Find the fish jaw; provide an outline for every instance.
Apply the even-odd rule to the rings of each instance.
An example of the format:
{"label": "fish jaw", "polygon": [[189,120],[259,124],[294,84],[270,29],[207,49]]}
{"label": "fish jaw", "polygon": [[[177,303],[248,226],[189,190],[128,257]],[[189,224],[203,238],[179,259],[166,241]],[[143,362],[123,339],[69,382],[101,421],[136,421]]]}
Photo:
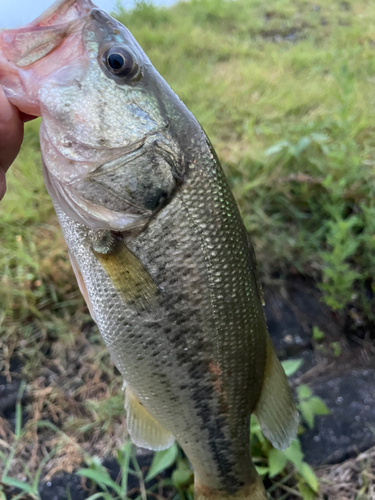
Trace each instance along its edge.
{"label": "fish jaw", "polygon": [[9,100],[23,112],[35,116],[41,116],[41,111],[38,92],[42,82],[62,66],[73,59],[80,60],[84,57],[84,47],[82,41],[81,32],[89,13],[94,6],[89,0],[59,0],[34,21],[20,28],[0,31],[0,82]]}
{"label": "fish jaw", "polygon": [[52,26],[58,24],[65,23],[87,15],[96,6],[89,0],[57,0],[38,17],[27,26]]}

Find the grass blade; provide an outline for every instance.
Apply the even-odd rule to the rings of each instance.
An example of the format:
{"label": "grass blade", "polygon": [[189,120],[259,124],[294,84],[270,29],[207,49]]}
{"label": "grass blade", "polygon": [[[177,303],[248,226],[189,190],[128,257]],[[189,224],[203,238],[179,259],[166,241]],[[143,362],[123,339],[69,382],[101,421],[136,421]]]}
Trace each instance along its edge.
{"label": "grass blade", "polygon": [[146,478],[146,482],[152,479],[161,472],[169,467],[176,461],[178,453],[178,448],[176,442],[171,447],[165,450],[156,452],[150,468]]}

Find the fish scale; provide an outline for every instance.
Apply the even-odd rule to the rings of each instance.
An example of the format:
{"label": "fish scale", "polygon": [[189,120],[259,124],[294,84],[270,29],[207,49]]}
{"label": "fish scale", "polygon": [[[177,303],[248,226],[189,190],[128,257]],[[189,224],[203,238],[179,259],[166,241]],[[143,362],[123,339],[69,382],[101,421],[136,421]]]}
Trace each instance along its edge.
{"label": "fish scale", "polygon": [[[214,442],[218,448],[220,438],[226,443],[224,456],[217,453],[218,476],[210,487],[222,488],[223,468],[228,468],[228,461],[241,466],[243,478],[237,472],[235,484],[245,484],[252,469],[249,451],[249,417],[259,394],[252,392],[254,402],[248,398],[245,406],[242,394],[248,389],[249,381],[259,379],[264,369],[264,347],[251,333],[250,325],[259,322],[264,332],[265,328],[257,288],[248,270],[253,265],[251,254],[243,245],[248,239],[223,173],[207,147],[208,162],[204,157],[200,163],[209,163],[210,169],[195,168],[189,170],[189,178],[173,200],[138,238],[128,240],[127,245],[140,260],[163,292],[159,311],[152,317],[148,314],[142,317],[130,310],[124,310],[124,304],[108,278],[104,278],[97,262],[87,256],[91,254],[90,244],[93,238],[82,234],[72,237],[69,229],[74,222],[68,221],[58,212],[60,223],[83,275],[93,309],[101,312],[97,317],[99,328],[117,366],[144,406],[174,434],[181,444],[184,440],[183,428],[188,429],[190,438],[196,434],[199,442]],[[181,389],[180,378],[188,393],[199,375],[198,402],[190,397],[187,406],[201,410],[206,390],[212,399],[203,420],[212,418],[216,429],[218,408],[222,406],[229,415],[223,426],[223,437],[206,438],[192,424],[196,415],[176,425],[174,402]],[[206,362],[212,362],[222,375],[222,391],[215,391],[209,376],[205,386],[202,379],[207,370],[205,364],[196,366],[185,377],[175,377],[183,369],[188,356],[185,349]],[[166,379],[162,379],[162,387],[168,382],[172,399],[164,401],[160,400],[160,391],[154,399],[149,389],[160,370],[160,358],[164,359],[166,352],[173,361],[168,367]],[[144,349],[149,340],[158,336],[157,354],[152,357],[152,346]],[[194,464],[194,454],[201,462],[203,453],[200,443],[197,451],[189,450],[188,455]],[[118,317],[119,309],[126,320],[125,333]],[[230,456],[229,441],[238,455]],[[174,216],[177,212],[184,214],[184,222]],[[87,248],[75,249],[85,241]],[[208,213],[205,209],[207,200],[211,209]],[[142,371],[142,379],[134,375]],[[183,316],[190,318],[181,324]],[[249,335],[242,334],[248,330]]]}
{"label": "fish scale", "polygon": [[[264,433],[277,448],[285,449],[296,434],[298,418],[284,372],[274,352],[265,321],[254,252],[233,196],[215,153],[200,125],[157,72],[129,31],[87,0],[60,0],[37,20],[20,29],[0,31],[0,83],[11,102],[23,112],[43,117],[40,133],[44,178],[62,228],[77,281],[115,364],[124,378],[128,431],[135,444],[157,450],[166,449],[176,438],[195,469],[195,500],[266,500],[265,490],[252,462],[250,451],[250,416],[255,414]],[[111,66],[112,54],[117,65]]]}

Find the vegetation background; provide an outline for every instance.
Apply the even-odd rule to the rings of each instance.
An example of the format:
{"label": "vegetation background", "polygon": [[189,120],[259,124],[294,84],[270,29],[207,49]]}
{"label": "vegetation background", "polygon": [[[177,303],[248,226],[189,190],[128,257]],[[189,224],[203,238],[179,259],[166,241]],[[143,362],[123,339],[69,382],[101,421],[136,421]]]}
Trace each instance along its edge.
{"label": "vegetation background", "polygon": [[[179,3],[168,9],[140,3],[131,13],[119,8],[116,16],[132,31],[151,61],[204,127],[220,158],[256,248],[263,283],[299,274],[318,283],[325,301],[345,328],[361,328],[367,335],[374,336],[375,265],[375,3],[368,0],[331,1],[317,0],[231,0],[195,0]],[[105,456],[122,445],[125,431],[121,384],[78,290],[68,260],[65,245],[43,183],[37,131],[38,122],[27,124],[24,145],[8,176],[8,191],[0,206],[0,365],[5,382],[25,380],[23,421],[0,418],[1,457],[17,475],[34,474],[43,466],[43,474],[76,468],[91,455]],[[294,498],[292,494],[314,496],[313,484],[308,482],[311,492],[292,488],[293,494],[280,489],[278,498]]]}

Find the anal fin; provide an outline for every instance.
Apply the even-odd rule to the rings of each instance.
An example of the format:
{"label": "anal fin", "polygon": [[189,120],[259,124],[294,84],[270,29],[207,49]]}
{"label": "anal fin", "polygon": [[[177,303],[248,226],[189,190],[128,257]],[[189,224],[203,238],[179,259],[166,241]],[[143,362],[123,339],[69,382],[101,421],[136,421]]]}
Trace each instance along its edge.
{"label": "anal fin", "polygon": [[126,386],[125,407],[127,414],[127,427],[133,443],[138,446],[154,450],[163,450],[170,447],[173,443],[175,439],[173,435],[168,431],[152,416],[149,413],[134,395],[128,385]]}
{"label": "anal fin", "polygon": [[254,413],[265,436],[270,440],[274,447],[283,450],[287,448],[295,437],[298,429],[298,413],[294,404],[292,396],[284,370],[276,355],[269,335],[267,335],[267,358],[263,383],[262,390],[256,407]]}

